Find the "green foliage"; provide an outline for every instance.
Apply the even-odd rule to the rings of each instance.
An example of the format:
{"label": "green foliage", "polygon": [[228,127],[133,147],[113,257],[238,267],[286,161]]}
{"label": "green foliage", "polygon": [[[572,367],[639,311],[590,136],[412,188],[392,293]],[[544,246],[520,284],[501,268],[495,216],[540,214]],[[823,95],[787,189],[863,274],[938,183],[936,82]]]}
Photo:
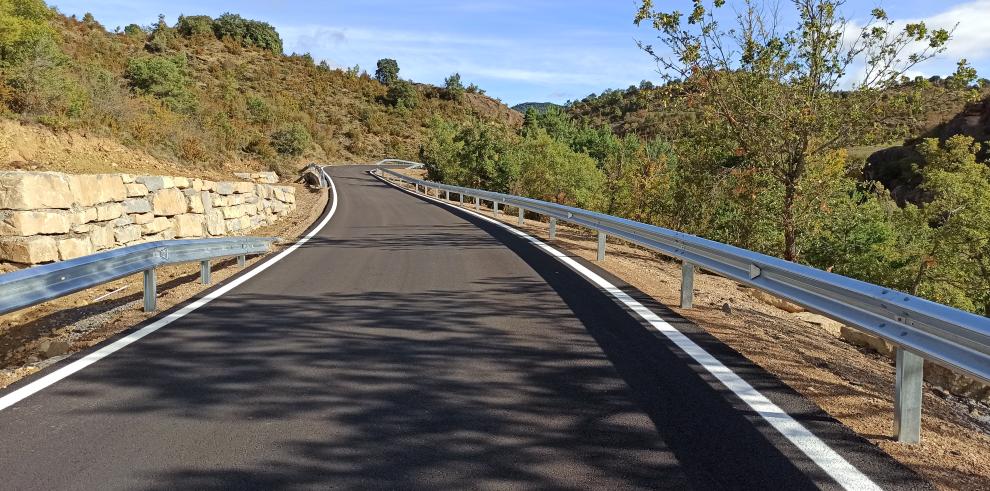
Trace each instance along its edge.
{"label": "green foliage", "polygon": [[174,30],[168,26],[163,15],[159,15],[158,22],[149,36],[145,46],[148,51],[154,53],[163,53],[168,50],[175,37]]}
{"label": "green foliage", "polygon": [[270,106],[263,98],[255,96],[249,96],[246,100],[245,104],[251,121],[256,123],[263,124],[271,123],[274,119],[274,114]]}
{"label": "green foliage", "polygon": [[246,19],[237,14],[225,13],[213,21],[212,29],[218,39],[230,38],[237,41],[246,46],[254,46],[271,52],[275,54],[281,54],[283,49],[283,42],[274,27],[264,22]]}
{"label": "green foliage", "polygon": [[30,58],[37,49],[50,50],[54,41],[54,32],[48,23],[53,14],[42,0],[0,0],[0,68],[14,66]]}
{"label": "green foliage", "polygon": [[312,142],[312,138],[306,127],[298,123],[292,123],[274,132],[271,136],[271,145],[279,154],[293,156],[298,156],[303,154],[308,148]]}
{"label": "green foliage", "polygon": [[392,82],[389,86],[386,97],[387,101],[392,105],[398,108],[407,109],[413,109],[419,104],[419,94],[415,87],[411,82],[402,79]]}
{"label": "green foliage", "polygon": [[485,94],[485,90],[480,88],[479,86],[473,83],[472,83],[467,86],[466,90],[468,93],[484,95]]}
{"label": "green foliage", "polygon": [[187,72],[187,61],[185,56],[180,54],[172,56],[148,56],[129,60],[125,72],[125,77],[133,89],[138,93],[151,95],[163,101],[167,107],[175,111],[183,112],[193,110],[196,105],[193,95],[189,89],[190,84]]}
{"label": "green foliage", "polygon": [[[782,26],[755,0],[740,0],[728,8],[737,12],[734,25],[727,27],[717,21],[728,2],[696,0],[691,14],[685,18],[677,11],[655,10],[652,0],[643,0],[634,22],[648,21],[659,33],[659,39],[666,49],[662,53],[647,45],[640,46],[656,59],[668,81],[682,80],[706,107],[708,119],[725,126],[724,131],[746,157],[744,162],[777,179],[785,193],[776,212],[783,232],[783,256],[790,260],[799,260],[799,229],[796,215],[801,193],[815,192],[802,184],[817,157],[844,148],[888,118],[910,116],[910,105],[895,102],[906,93],[897,91],[904,73],[945,50],[950,34],[942,29],[929,30],[922,21],[900,27],[880,9],[873,10],[873,18],[851,40],[844,39],[846,22],[840,11],[841,0],[801,0],[792,3],[794,13],[773,13],[797,21],[790,29]],[[863,64],[862,75],[853,83],[852,90],[838,92],[854,64]]]}
{"label": "green foliage", "polygon": [[942,143],[935,139],[927,139],[917,148],[925,161],[920,169],[923,179],[923,189],[932,195],[931,201],[922,206],[922,216],[932,227],[927,253],[918,267],[916,287],[923,294],[938,301],[951,304],[985,315],[990,315],[990,166],[976,159],[982,145],[974,143],[972,138],[960,135],[952,137]]}
{"label": "green foliage", "polygon": [[214,21],[211,17],[204,15],[196,15],[192,16],[180,16],[175,28],[180,35],[188,37],[209,35],[214,37]]}
{"label": "green foliage", "polygon": [[375,75],[376,80],[385,85],[390,85],[398,81],[399,81],[399,67],[396,60],[386,58],[378,60]]}
{"label": "green foliage", "polygon": [[147,34],[142,27],[137,24],[132,24],[127,25],[124,29],[124,33],[128,36],[135,37],[143,37]]}
{"label": "green foliage", "polygon": [[538,199],[587,208],[595,208],[602,192],[602,176],[597,167],[596,161],[586,154],[574,151],[566,144],[553,138],[542,129],[531,133],[518,144],[512,147],[505,160],[510,163],[507,167],[518,170],[519,176],[516,183],[513,187],[515,192]]}
{"label": "green foliage", "polygon": [[444,94],[449,100],[458,101],[463,100],[465,89],[461,81],[461,77],[459,73],[455,73],[445,79],[445,90]]}

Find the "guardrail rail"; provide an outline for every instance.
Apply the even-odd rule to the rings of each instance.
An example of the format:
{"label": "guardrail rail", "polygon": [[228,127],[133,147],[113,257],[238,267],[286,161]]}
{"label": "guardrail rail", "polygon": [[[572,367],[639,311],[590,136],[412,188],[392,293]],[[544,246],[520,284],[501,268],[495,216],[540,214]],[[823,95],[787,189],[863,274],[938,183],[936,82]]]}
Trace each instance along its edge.
{"label": "guardrail rail", "polygon": [[[473,198],[475,209],[480,211],[482,202],[489,202],[494,215],[499,215],[501,206],[517,208],[520,225],[526,211],[549,217],[549,239],[555,239],[557,219],[598,231],[598,260],[605,259],[606,237],[612,235],[682,261],[681,308],[692,307],[694,270],[699,267],[742,284],[765,291],[847,325],[887,340],[896,346],[894,433],[899,441],[913,443],[920,441],[923,363],[926,358],[990,385],[990,319],[887,288],[673,230],[591,211],[534,199],[416,179],[389,169],[379,167],[372,172],[382,178],[412,184],[415,190],[429,196],[432,189],[437,198],[444,192],[447,202],[454,193],[463,205],[466,197]],[[406,161],[386,160],[379,163],[413,163]]]}
{"label": "guardrail rail", "polygon": [[228,237],[218,238],[157,241],[112,250],[65,261],[48,264],[0,275],[0,314],[24,308],[86,289],[134,274],[144,272],[144,311],[156,311],[157,285],[155,267],[165,265],[200,261],[200,279],[203,284],[210,284],[211,268],[210,260],[237,256],[239,266],[244,266],[247,255],[257,255],[267,253],[276,239],[261,237]]}

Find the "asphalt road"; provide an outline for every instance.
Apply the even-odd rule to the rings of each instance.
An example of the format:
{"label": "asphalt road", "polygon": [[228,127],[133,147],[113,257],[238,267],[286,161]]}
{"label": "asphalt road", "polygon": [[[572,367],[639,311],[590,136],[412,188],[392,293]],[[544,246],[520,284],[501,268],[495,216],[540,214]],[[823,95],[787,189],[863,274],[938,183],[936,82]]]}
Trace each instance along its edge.
{"label": "asphalt road", "polygon": [[[568,267],[497,225],[393,188],[367,175],[362,167],[330,168],[338,193],[338,209],[329,224],[300,249],[211,303],[0,412],[0,489],[198,489],[202,488],[489,489],[629,489],[633,488],[758,489],[839,488],[829,474],[664,337]],[[584,263],[670,322],[792,416],[876,484],[885,488],[926,488],[923,481],[744,358],[622,282]],[[3,391],[0,396],[37,380],[44,372]]]}

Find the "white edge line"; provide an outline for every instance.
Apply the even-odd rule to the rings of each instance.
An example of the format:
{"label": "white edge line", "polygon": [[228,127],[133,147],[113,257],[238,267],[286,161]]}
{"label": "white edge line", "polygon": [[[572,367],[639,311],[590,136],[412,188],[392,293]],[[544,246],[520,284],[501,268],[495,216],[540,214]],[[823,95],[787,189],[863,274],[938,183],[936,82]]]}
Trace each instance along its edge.
{"label": "white edge line", "polygon": [[187,315],[223,295],[267,269],[303,245],[324,228],[336,212],[338,201],[335,185],[328,175],[323,171],[329,182],[333,201],[330,210],[325,218],[307,234],[291,246],[238,278],[174,312],[83,357],[1,397],[0,398],[0,411],[4,410],[67,377]]}
{"label": "white edge line", "polygon": [[571,268],[634,312],[671,341],[723,384],[844,488],[852,490],[881,490],[879,486],[791,416],[697,344],[662,318],[596,273],[554,248],[534,237],[502,222],[460,206],[408,190],[378,176],[374,177],[403,191],[465,212],[499,226],[524,239]]}

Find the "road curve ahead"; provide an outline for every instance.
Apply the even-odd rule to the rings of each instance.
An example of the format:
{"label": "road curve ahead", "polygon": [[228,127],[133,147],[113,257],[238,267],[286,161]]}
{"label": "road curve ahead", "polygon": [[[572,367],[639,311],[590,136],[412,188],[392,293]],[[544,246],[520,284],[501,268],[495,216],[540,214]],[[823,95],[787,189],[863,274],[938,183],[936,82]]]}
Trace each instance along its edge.
{"label": "road curve ahead", "polygon": [[[648,324],[571,268],[499,225],[394,188],[368,175],[364,166],[329,168],[338,192],[337,210],[330,223],[299,249],[214,301],[0,412],[0,489],[189,489],[193,488],[612,489],[801,489],[850,487],[925,488],[926,483],[728,348],[614,278],[581,262],[656,312],[785,411],[852,469],[852,473],[823,468],[819,453],[808,454]],[[37,382],[44,372],[3,391],[1,395]]]}

